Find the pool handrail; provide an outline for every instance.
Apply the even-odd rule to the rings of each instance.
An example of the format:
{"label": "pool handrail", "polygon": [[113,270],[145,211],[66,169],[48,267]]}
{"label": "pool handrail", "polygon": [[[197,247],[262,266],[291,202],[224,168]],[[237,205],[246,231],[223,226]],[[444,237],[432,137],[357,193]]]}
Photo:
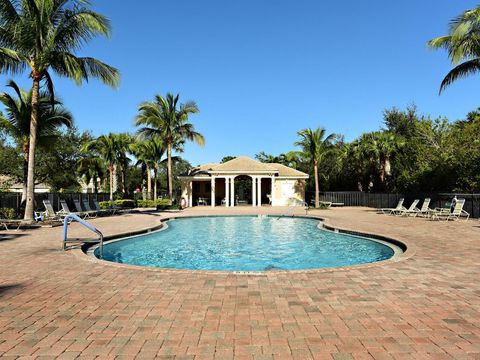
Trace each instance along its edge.
{"label": "pool handrail", "polygon": [[[103,256],[103,240],[104,238],[102,232],[92,225],[77,215],[70,212],[64,219],[63,238],[63,250],[66,250],[66,243],[99,243],[99,257],[102,258]],[[91,240],[85,239],[76,239],[68,240],[68,227],[70,220],[74,220],[78,222],[99,236],[99,239],[94,239],[96,240],[90,239]]]}

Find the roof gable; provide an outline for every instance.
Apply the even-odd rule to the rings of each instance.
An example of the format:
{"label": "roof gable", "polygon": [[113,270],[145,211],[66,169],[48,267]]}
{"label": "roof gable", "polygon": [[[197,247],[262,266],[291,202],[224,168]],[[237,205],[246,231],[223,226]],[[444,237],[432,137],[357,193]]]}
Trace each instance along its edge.
{"label": "roof gable", "polygon": [[211,172],[272,172],[276,173],[279,171],[271,164],[262,163],[258,161],[245,156],[241,156],[234,159],[228,161],[222,164],[216,165],[211,168]]}

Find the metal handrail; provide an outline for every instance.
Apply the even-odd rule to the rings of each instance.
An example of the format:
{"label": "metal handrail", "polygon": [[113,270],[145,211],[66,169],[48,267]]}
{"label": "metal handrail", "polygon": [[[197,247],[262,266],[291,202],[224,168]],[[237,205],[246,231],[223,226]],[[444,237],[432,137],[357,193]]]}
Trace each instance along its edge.
{"label": "metal handrail", "polygon": [[63,250],[67,249],[66,248],[66,243],[69,242],[76,242],[74,241],[68,240],[68,230],[69,220],[74,220],[78,222],[90,230],[98,235],[99,235],[99,257],[102,258],[103,256],[103,234],[96,228],[94,226],[78,216],[78,215],[71,213],[64,218],[63,245]]}

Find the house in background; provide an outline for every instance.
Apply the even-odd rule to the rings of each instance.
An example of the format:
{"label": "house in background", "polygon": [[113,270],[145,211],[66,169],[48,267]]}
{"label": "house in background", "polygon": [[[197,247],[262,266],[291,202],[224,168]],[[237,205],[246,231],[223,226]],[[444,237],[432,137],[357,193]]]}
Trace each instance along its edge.
{"label": "house in background", "polygon": [[[10,176],[4,175],[0,175],[0,189],[5,192],[7,192],[22,193],[23,189],[23,184],[15,181]],[[41,183],[35,185],[35,190],[34,188],[35,193],[46,193],[50,192],[50,188],[47,184]]]}
{"label": "house in background", "polygon": [[241,156],[221,164],[213,163],[202,165],[194,169],[187,174],[177,177],[181,180],[182,188],[182,197],[188,207],[199,205],[209,205],[213,207],[220,205],[228,207],[243,205],[260,206],[264,205],[279,206],[288,206],[303,205],[305,200],[305,183],[310,175],[281,164],[273,163],[262,163],[248,157]]}

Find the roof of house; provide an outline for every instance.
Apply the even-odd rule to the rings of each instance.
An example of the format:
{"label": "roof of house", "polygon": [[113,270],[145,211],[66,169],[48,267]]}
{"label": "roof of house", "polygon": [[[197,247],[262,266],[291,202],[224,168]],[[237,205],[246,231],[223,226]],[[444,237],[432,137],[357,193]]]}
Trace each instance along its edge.
{"label": "roof of house", "polygon": [[[15,190],[22,189],[23,189],[23,184],[14,180],[13,178],[7,175],[0,175],[0,187],[5,186],[9,189]],[[50,189],[50,188],[47,184],[43,183],[38,183],[40,184],[35,184],[35,188],[38,190],[39,189]]]}
{"label": "roof of house", "polygon": [[231,173],[242,173],[246,174],[253,173],[271,173],[281,177],[291,177],[308,178],[308,174],[278,163],[263,163],[245,156],[241,156],[220,164],[216,163],[212,163],[201,165],[192,170],[183,176],[208,177],[212,174]]}

